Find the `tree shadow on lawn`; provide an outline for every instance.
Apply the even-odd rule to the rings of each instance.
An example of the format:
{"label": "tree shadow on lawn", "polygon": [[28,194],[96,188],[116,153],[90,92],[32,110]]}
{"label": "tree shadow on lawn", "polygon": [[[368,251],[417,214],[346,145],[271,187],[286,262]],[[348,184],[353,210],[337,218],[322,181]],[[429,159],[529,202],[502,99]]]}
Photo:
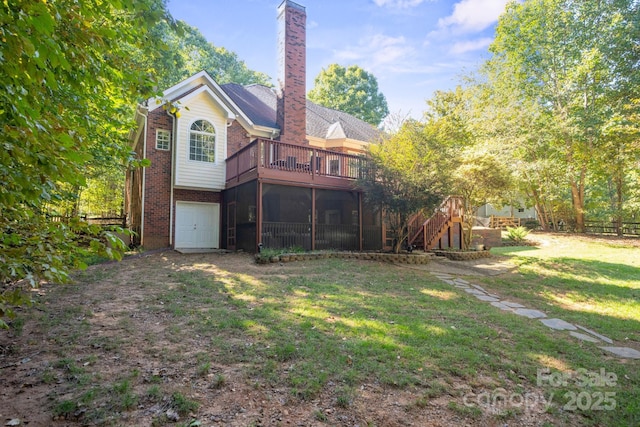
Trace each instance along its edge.
{"label": "tree shadow on lawn", "polygon": [[[299,406],[318,398],[329,406],[340,397],[335,391],[340,388],[362,400],[377,386],[383,391],[368,398],[367,405],[347,408],[351,412],[362,411],[362,419],[394,410],[396,403],[384,403],[388,393],[400,391],[414,397],[418,404],[426,395],[462,405],[465,393],[502,388],[518,394],[536,387],[537,370],[550,366],[573,370],[581,368],[596,371],[603,366],[625,379],[624,388],[640,384],[638,374],[617,366],[618,361],[604,362],[598,348],[562,338],[536,321],[505,313],[421,271],[368,261],[324,260],[280,266],[254,266],[250,257],[234,258],[241,261],[229,266],[223,256],[200,257],[169,254],[165,259],[160,255],[103,267],[113,271],[91,271],[70,295],[61,288],[52,304],[86,306],[95,313],[86,320],[87,330],[66,344],[63,351],[76,358],[78,354],[96,355],[96,362],[89,365],[99,386],[110,391],[113,378],[106,374],[114,353],[122,356],[122,373],[142,369],[140,377],[130,381],[140,396],[156,376],[153,367],[166,367],[170,373],[160,387],[167,396],[172,394],[176,379],[189,378],[191,389],[198,392],[202,402],[225,398],[226,404],[239,397],[224,387],[211,391],[207,378],[198,373],[198,366],[208,361],[243,393],[259,392],[264,384],[283,389]],[[123,340],[114,350],[96,346],[96,337],[104,338],[118,336]],[[637,391],[620,389],[619,403],[628,408],[637,397]],[[49,334],[73,328],[78,316],[63,318]],[[405,416],[421,416],[408,401]],[[596,423],[608,424],[607,414],[595,414]],[[472,423],[493,420],[490,410]],[[82,395],[90,385],[74,388],[74,398]],[[113,398],[106,395],[99,398],[111,407]],[[634,420],[634,413],[619,418],[625,422]],[[144,410],[131,409],[132,420]],[[416,418],[416,424],[423,425],[427,418]],[[51,392],[65,385],[51,384]],[[367,393],[356,391],[366,383]],[[199,354],[208,357],[196,364]]]}
{"label": "tree shadow on lawn", "polygon": [[534,258],[525,260],[519,267],[519,272],[505,276],[480,279],[486,286],[504,298],[512,297],[528,303],[529,308],[544,310],[551,316],[556,316],[592,329],[598,330],[616,340],[632,339],[636,345],[640,345],[640,338],[637,333],[640,329],[640,269],[631,266],[594,260],[587,260],[568,258],[540,259]]}

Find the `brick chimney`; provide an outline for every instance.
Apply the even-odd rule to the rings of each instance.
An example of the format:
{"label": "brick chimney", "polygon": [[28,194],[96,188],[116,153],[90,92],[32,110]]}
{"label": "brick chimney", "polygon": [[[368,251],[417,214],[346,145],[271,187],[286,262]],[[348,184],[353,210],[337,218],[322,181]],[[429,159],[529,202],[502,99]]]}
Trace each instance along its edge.
{"label": "brick chimney", "polygon": [[277,123],[280,128],[280,141],[292,144],[308,144],[306,137],[306,12],[304,7],[288,0],[284,0],[278,8],[278,80],[277,103]]}

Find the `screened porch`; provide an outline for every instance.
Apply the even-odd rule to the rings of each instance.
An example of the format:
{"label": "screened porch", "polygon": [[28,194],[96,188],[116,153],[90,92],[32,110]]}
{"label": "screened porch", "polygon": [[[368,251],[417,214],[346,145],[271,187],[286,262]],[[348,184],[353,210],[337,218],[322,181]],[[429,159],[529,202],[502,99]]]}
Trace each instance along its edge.
{"label": "screened porch", "polygon": [[366,205],[362,199],[362,193],[355,191],[321,189],[262,183],[253,181],[227,191],[226,204],[226,220],[227,248],[232,249],[241,249],[254,252],[260,243],[263,248],[281,249],[288,248],[297,248],[305,250],[377,250],[382,248],[382,229],[380,212]]}

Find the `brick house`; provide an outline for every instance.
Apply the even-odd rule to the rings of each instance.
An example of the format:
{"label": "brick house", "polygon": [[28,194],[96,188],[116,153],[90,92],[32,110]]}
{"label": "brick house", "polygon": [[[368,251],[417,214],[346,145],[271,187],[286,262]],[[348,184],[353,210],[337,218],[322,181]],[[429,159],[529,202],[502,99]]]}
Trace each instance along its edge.
{"label": "brick house", "polygon": [[223,248],[255,252],[260,244],[273,248],[300,247],[306,249],[378,250],[386,246],[381,211],[366,204],[362,193],[355,185],[363,166],[367,146],[380,138],[380,130],[350,115],[317,105],[306,99],[306,13],[304,7],[288,0],[284,0],[278,9],[278,87],[276,91],[261,85],[218,84],[205,72],[200,72],[164,91],[164,98],[180,108],[179,115],[166,110],[162,103],[152,99],[138,106],[136,114],[137,127],[131,138],[133,148],[139,157],[149,159],[152,166],[130,170],[127,174],[125,208],[130,228],[137,233],[137,243],[149,249],[167,247],[184,250]]}
{"label": "brick house", "polygon": [[132,144],[139,157],[151,160],[151,167],[132,170],[127,174],[126,209],[130,226],[138,235],[138,243],[148,248],[170,247],[178,249],[225,248],[255,251],[259,243],[271,247],[299,246],[308,249],[332,248],[357,250],[364,248],[378,249],[382,247],[382,231],[379,212],[372,209],[365,211],[361,192],[353,187],[367,145],[379,138],[379,130],[350,115],[314,104],[306,99],[305,75],[305,9],[294,2],[284,1],[279,8],[279,87],[277,91],[261,85],[242,86],[235,84],[218,85],[206,72],[201,72],[166,90],[163,97],[180,107],[180,114],[171,114],[153,100],[139,106],[136,114],[137,128],[132,137]]}

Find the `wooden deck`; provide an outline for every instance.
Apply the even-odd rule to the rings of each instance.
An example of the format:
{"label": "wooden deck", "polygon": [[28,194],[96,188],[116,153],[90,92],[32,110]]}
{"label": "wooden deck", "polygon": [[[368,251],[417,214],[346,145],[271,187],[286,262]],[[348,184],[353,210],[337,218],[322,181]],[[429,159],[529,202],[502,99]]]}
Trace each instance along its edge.
{"label": "wooden deck", "polygon": [[231,188],[252,180],[259,179],[264,182],[283,183],[290,185],[297,185],[337,189],[353,189],[356,181],[364,172],[366,165],[366,157],[318,149],[303,145],[294,145],[266,139],[258,139],[226,159],[226,187]]}

